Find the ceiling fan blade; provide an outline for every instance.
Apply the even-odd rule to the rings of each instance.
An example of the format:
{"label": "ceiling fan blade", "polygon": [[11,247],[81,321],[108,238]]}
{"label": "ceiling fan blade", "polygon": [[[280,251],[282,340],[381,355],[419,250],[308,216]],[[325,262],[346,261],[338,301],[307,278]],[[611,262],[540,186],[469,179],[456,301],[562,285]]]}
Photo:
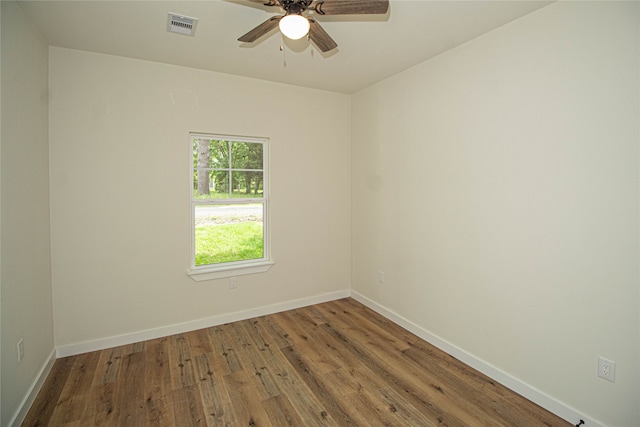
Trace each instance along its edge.
{"label": "ceiling fan blade", "polygon": [[327,52],[337,47],[337,44],[320,25],[318,22],[312,19],[309,19],[310,25],[309,35],[309,39],[323,52]]}
{"label": "ceiling fan blade", "polygon": [[389,6],[389,0],[316,0],[314,8],[317,13],[324,15],[364,14],[383,14],[387,13]]}
{"label": "ceiling fan blade", "polygon": [[280,20],[283,16],[275,16],[270,18],[247,33],[239,38],[238,41],[250,43],[253,42],[277,27]]}

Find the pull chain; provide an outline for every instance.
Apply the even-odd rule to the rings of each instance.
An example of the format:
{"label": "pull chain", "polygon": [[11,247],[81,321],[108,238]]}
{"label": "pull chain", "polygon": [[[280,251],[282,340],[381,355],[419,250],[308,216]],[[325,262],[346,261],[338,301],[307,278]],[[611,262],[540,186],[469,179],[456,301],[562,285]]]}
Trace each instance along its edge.
{"label": "pull chain", "polygon": [[280,50],[283,54],[283,67],[285,68],[287,67],[286,56],[286,51],[284,47],[284,42],[283,37],[284,37],[281,33],[281,37]]}

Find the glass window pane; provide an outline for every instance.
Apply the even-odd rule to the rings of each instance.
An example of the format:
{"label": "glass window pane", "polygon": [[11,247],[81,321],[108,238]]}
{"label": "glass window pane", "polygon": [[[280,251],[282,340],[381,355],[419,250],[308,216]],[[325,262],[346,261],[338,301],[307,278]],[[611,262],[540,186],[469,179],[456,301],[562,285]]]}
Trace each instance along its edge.
{"label": "glass window pane", "polygon": [[226,171],[213,171],[209,169],[195,169],[193,176],[194,181],[193,183],[194,199],[229,198],[229,173]]}
{"label": "glass window pane", "polygon": [[232,175],[233,192],[231,197],[235,198],[263,198],[263,172],[245,171],[234,171]]}
{"label": "glass window pane", "polygon": [[230,165],[229,164],[229,142],[222,140],[210,140],[210,144],[209,144],[211,168],[220,169],[228,169]]}
{"label": "glass window pane", "polygon": [[233,205],[195,205],[195,266],[247,260],[260,259],[264,257],[263,204],[237,204]]}
{"label": "glass window pane", "polygon": [[232,142],[232,169],[255,169],[259,170],[263,169],[263,144],[259,143],[243,142]]}
{"label": "glass window pane", "polygon": [[193,160],[194,168],[204,168],[227,169],[229,168],[229,149],[227,141],[214,140],[201,138],[193,138]]}

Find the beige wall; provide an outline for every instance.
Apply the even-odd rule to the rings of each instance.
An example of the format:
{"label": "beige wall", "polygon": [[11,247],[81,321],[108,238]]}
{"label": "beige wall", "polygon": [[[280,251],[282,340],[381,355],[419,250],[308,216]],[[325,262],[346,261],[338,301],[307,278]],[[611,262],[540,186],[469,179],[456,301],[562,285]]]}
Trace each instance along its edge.
{"label": "beige wall", "polygon": [[[613,426],[640,425],[639,288],[639,38],[638,3],[560,1],[358,93],[352,98],[352,289],[479,360],[582,413]],[[615,384],[596,377],[598,355],[617,361]],[[385,271],[386,284],[378,284],[379,270]]]}
{"label": "beige wall", "polygon": [[[350,97],[185,68],[58,48],[49,49],[50,104],[47,132],[47,48],[13,2],[2,1],[1,293],[2,313],[2,426],[14,413],[53,348],[52,316],[55,320],[55,344],[57,348],[106,339],[348,289],[352,289],[465,352],[558,401],[608,425],[638,425],[640,313],[638,265],[639,252],[638,3],[556,3]],[[189,262],[189,130],[271,138],[273,254],[276,264],[268,273],[238,277],[239,289],[230,291],[227,279],[196,283],[186,275]],[[618,362],[615,384],[595,376],[598,354]],[[24,336],[27,359],[17,366],[15,342]],[[48,176],[51,180],[51,226],[49,230]],[[377,284],[379,270],[385,271],[386,284]],[[49,262],[49,231],[53,256]]]}
{"label": "beige wall", "polygon": [[[54,349],[50,264],[48,137],[47,74],[47,45],[14,1],[2,1],[1,50],[2,54],[1,71],[1,212],[1,264],[0,268],[1,294],[1,415],[0,425],[5,426],[19,411],[21,403],[36,380],[40,371],[49,361]],[[21,337],[24,341],[24,359],[18,364],[16,345]]]}
{"label": "beige wall", "polygon": [[[65,346],[144,331],[338,291],[347,292],[350,285],[350,96],[167,65],[79,51],[50,48],[50,108],[52,261],[56,347]],[[276,263],[267,273],[238,277],[238,289],[230,291],[228,279],[195,283],[187,274],[190,260],[190,212],[189,203],[191,156],[188,134],[192,131],[270,138],[272,255]]]}

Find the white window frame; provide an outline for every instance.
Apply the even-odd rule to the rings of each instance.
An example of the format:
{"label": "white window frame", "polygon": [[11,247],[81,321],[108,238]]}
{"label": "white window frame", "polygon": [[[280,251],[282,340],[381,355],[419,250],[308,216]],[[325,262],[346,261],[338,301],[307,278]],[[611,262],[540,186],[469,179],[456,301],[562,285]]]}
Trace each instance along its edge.
{"label": "white window frame", "polygon": [[[274,263],[271,257],[270,245],[269,206],[269,138],[263,138],[190,132],[189,137],[189,178],[190,210],[191,226],[190,230],[191,238],[191,262],[188,274],[195,281],[211,280],[242,275],[259,273],[267,271]],[[198,199],[194,199],[193,180],[193,138],[239,142],[258,143],[263,144],[263,198]],[[263,206],[263,258],[197,266],[195,264],[195,209],[197,205],[202,204],[210,205],[215,204],[224,205],[235,204],[254,204],[260,202]]]}

